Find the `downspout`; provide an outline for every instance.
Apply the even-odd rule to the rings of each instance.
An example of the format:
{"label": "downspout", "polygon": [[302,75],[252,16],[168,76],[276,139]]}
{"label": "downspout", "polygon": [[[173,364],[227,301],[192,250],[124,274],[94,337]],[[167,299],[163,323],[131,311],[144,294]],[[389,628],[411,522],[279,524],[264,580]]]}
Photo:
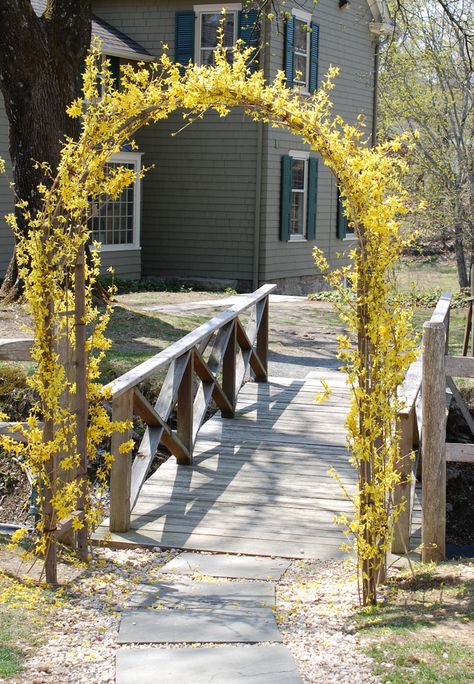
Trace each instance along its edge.
{"label": "downspout", "polygon": [[[262,180],[263,154],[263,124],[260,120],[257,125],[256,160],[256,180],[255,197],[254,220],[253,262],[252,281],[252,289],[255,290],[259,287],[260,273],[260,254],[261,220]],[[260,65],[263,69],[265,74],[266,66],[266,17],[262,11],[261,54]]]}
{"label": "downspout", "polygon": [[377,142],[378,114],[378,99],[379,77],[380,53],[380,40],[377,36],[374,51],[374,78],[373,85],[374,89],[373,98],[372,125],[372,146],[376,146]]}
{"label": "downspout", "polygon": [[259,287],[260,238],[261,232],[261,209],[262,187],[263,144],[263,124],[260,120],[257,124],[257,149],[256,172],[255,207],[253,254],[253,264],[252,289],[255,290]]}

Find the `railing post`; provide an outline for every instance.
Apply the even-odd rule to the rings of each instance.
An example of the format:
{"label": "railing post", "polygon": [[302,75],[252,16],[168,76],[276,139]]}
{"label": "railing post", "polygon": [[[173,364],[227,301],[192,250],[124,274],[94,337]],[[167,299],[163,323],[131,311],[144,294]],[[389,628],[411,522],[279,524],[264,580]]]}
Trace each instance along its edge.
{"label": "railing post", "polygon": [[[131,503],[131,480],[132,450],[120,454],[120,445],[131,438],[132,430],[129,428],[122,432],[114,432],[111,441],[111,451],[113,458],[110,483],[110,532],[128,532],[130,525]],[[133,421],[133,402],[134,390],[131,389],[113,399],[112,408],[112,421]]]}
{"label": "railing post", "polygon": [[472,319],[473,310],[474,302],[474,265],[472,263],[470,273],[470,285],[471,299],[470,303],[471,323],[472,342],[471,351],[471,356],[474,356],[474,325]]}
{"label": "railing post", "polygon": [[231,325],[231,329],[229,339],[223,356],[222,369],[222,390],[232,407],[232,412],[222,411],[222,416],[226,418],[233,418],[235,414],[236,396],[236,365],[237,361],[236,356],[237,345],[236,341],[237,329],[235,319]]}
{"label": "railing post", "polygon": [[446,417],[445,400],[446,386],[445,363],[445,325],[440,322],[426,322],[423,327],[424,331],[424,347],[422,369],[422,396],[423,416],[422,439],[423,468],[422,509],[422,562],[442,561],[445,555],[446,507]]}
{"label": "railing post", "polygon": [[401,555],[408,553],[410,542],[410,528],[412,504],[411,498],[412,490],[413,462],[411,455],[413,451],[414,439],[414,422],[416,418],[415,408],[413,407],[408,413],[399,414],[397,423],[400,437],[400,450],[399,459],[397,463],[397,469],[400,474],[400,482],[395,486],[393,496],[393,504],[395,508],[403,504],[403,509],[399,513],[394,528],[394,534],[392,542],[392,553]]}
{"label": "railing post", "polygon": [[257,333],[256,352],[265,370],[265,375],[257,376],[255,378],[257,382],[267,382],[268,376],[268,345],[269,323],[269,296],[267,295],[263,301],[259,302],[257,306],[261,305],[263,309],[260,322]]}
{"label": "railing post", "polygon": [[86,336],[86,321],[85,260],[84,247],[82,247],[78,255],[75,270],[75,350],[76,402],[76,416],[77,448],[80,459],[77,471],[81,491],[76,509],[82,513],[82,526],[77,533],[77,549],[79,558],[83,561],[87,561],[88,551],[88,532],[84,514],[86,501],[87,481],[87,463],[88,459],[87,450],[88,412],[87,381]]}
{"label": "railing post", "polygon": [[192,353],[188,353],[188,358],[184,372],[178,388],[177,397],[177,435],[188,450],[189,458],[184,463],[177,458],[178,463],[187,465],[192,464],[193,456],[193,404],[194,400],[193,393],[193,366],[194,357]]}

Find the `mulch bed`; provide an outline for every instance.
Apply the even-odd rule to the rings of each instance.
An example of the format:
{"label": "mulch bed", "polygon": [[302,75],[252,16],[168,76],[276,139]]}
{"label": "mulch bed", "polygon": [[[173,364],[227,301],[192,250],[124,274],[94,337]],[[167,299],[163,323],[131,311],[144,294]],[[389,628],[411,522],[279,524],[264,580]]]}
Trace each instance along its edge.
{"label": "mulch bed", "polygon": [[24,471],[18,462],[9,455],[0,452],[0,522],[22,524],[26,522],[29,508],[29,500],[31,489],[28,480]]}

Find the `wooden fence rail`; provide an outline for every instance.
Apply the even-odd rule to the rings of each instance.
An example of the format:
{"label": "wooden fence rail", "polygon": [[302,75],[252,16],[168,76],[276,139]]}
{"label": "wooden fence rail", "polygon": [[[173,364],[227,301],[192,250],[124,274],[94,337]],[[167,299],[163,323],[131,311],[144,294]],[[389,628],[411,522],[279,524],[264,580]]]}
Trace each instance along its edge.
{"label": "wooden fence rail", "polygon": [[[120,453],[120,446],[131,437],[130,430],[113,436],[112,441],[113,460],[110,489],[110,531],[115,532],[127,532],[130,525],[130,515],[160,442],[172,453],[180,464],[191,464],[197,435],[212,399],[225,417],[233,417],[238,393],[251,368],[257,382],[267,381],[268,330],[268,297],[276,285],[265,285],[250,295],[243,297],[232,307],[220,313],[169,347],[107,385],[112,394],[112,415],[114,420],[132,421],[134,415],[139,416],[147,427],[132,464],[132,452]],[[140,390],[139,384],[158,371],[167,367],[167,373],[156,402],[152,405]],[[250,319],[245,326],[238,316],[250,310]],[[172,428],[170,417],[176,420],[176,429]]]}

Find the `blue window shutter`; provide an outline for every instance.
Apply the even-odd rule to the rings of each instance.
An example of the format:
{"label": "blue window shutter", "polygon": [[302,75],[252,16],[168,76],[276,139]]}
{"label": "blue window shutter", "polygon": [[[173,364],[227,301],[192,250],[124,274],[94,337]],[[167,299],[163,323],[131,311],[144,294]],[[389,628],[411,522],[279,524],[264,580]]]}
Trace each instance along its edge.
{"label": "blue window shutter", "polygon": [[318,169],[318,159],[311,157],[308,163],[308,196],[307,219],[307,227],[306,236],[308,240],[314,240],[316,237],[316,221],[317,199]]}
{"label": "blue window shutter", "polygon": [[292,159],[289,155],[282,156],[281,181],[281,206],[280,229],[280,240],[285,241],[289,241],[290,237],[290,222],[291,200],[291,181]]}
{"label": "blue window shutter", "polygon": [[347,218],[344,214],[344,209],[342,203],[340,199],[340,193],[338,188],[337,197],[337,237],[340,239],[345,239],[347,232]]}
{"label": "blue window shutter", "polygon": [[284,67],[286,78],[286,83],[289,88],[293,87],[294,71],[294,40],[295,20],[293,16],[292,18],[288,19],[286,23],[285,36],[285,44]]}
{"label": "blue window shutter", "polygon": [[112,78],[114,82],[114,87],[119,90],[120,84],[120,59],[115,56],[108,56],[107,58],[110,63],[110,67],[109,67]]}
{"label": "blue window shutter", "polygon": [[175,61],[186,67],[190,61],[194,61],[195,26],[195,15],[194,11],[182,11],[176,13],[176,27],[175,50]]}
{"label": "blue window shutter", "polygon": [[258,54],[259,40],[258,11],[254,9],[250,9],[250,10],[238,12],[238,38],[243,40],[246,47],[250,47],[254,49],[252,54],[252,58],[249,67],[251,74],[258,70],[259,66]]}
{"label": "blue window shutter", "polygon": [[320,25],[314,22],[311,22],[311,35],[310,68],[309,89],[310,93],[314,92],[318,86],[319,51]]}

